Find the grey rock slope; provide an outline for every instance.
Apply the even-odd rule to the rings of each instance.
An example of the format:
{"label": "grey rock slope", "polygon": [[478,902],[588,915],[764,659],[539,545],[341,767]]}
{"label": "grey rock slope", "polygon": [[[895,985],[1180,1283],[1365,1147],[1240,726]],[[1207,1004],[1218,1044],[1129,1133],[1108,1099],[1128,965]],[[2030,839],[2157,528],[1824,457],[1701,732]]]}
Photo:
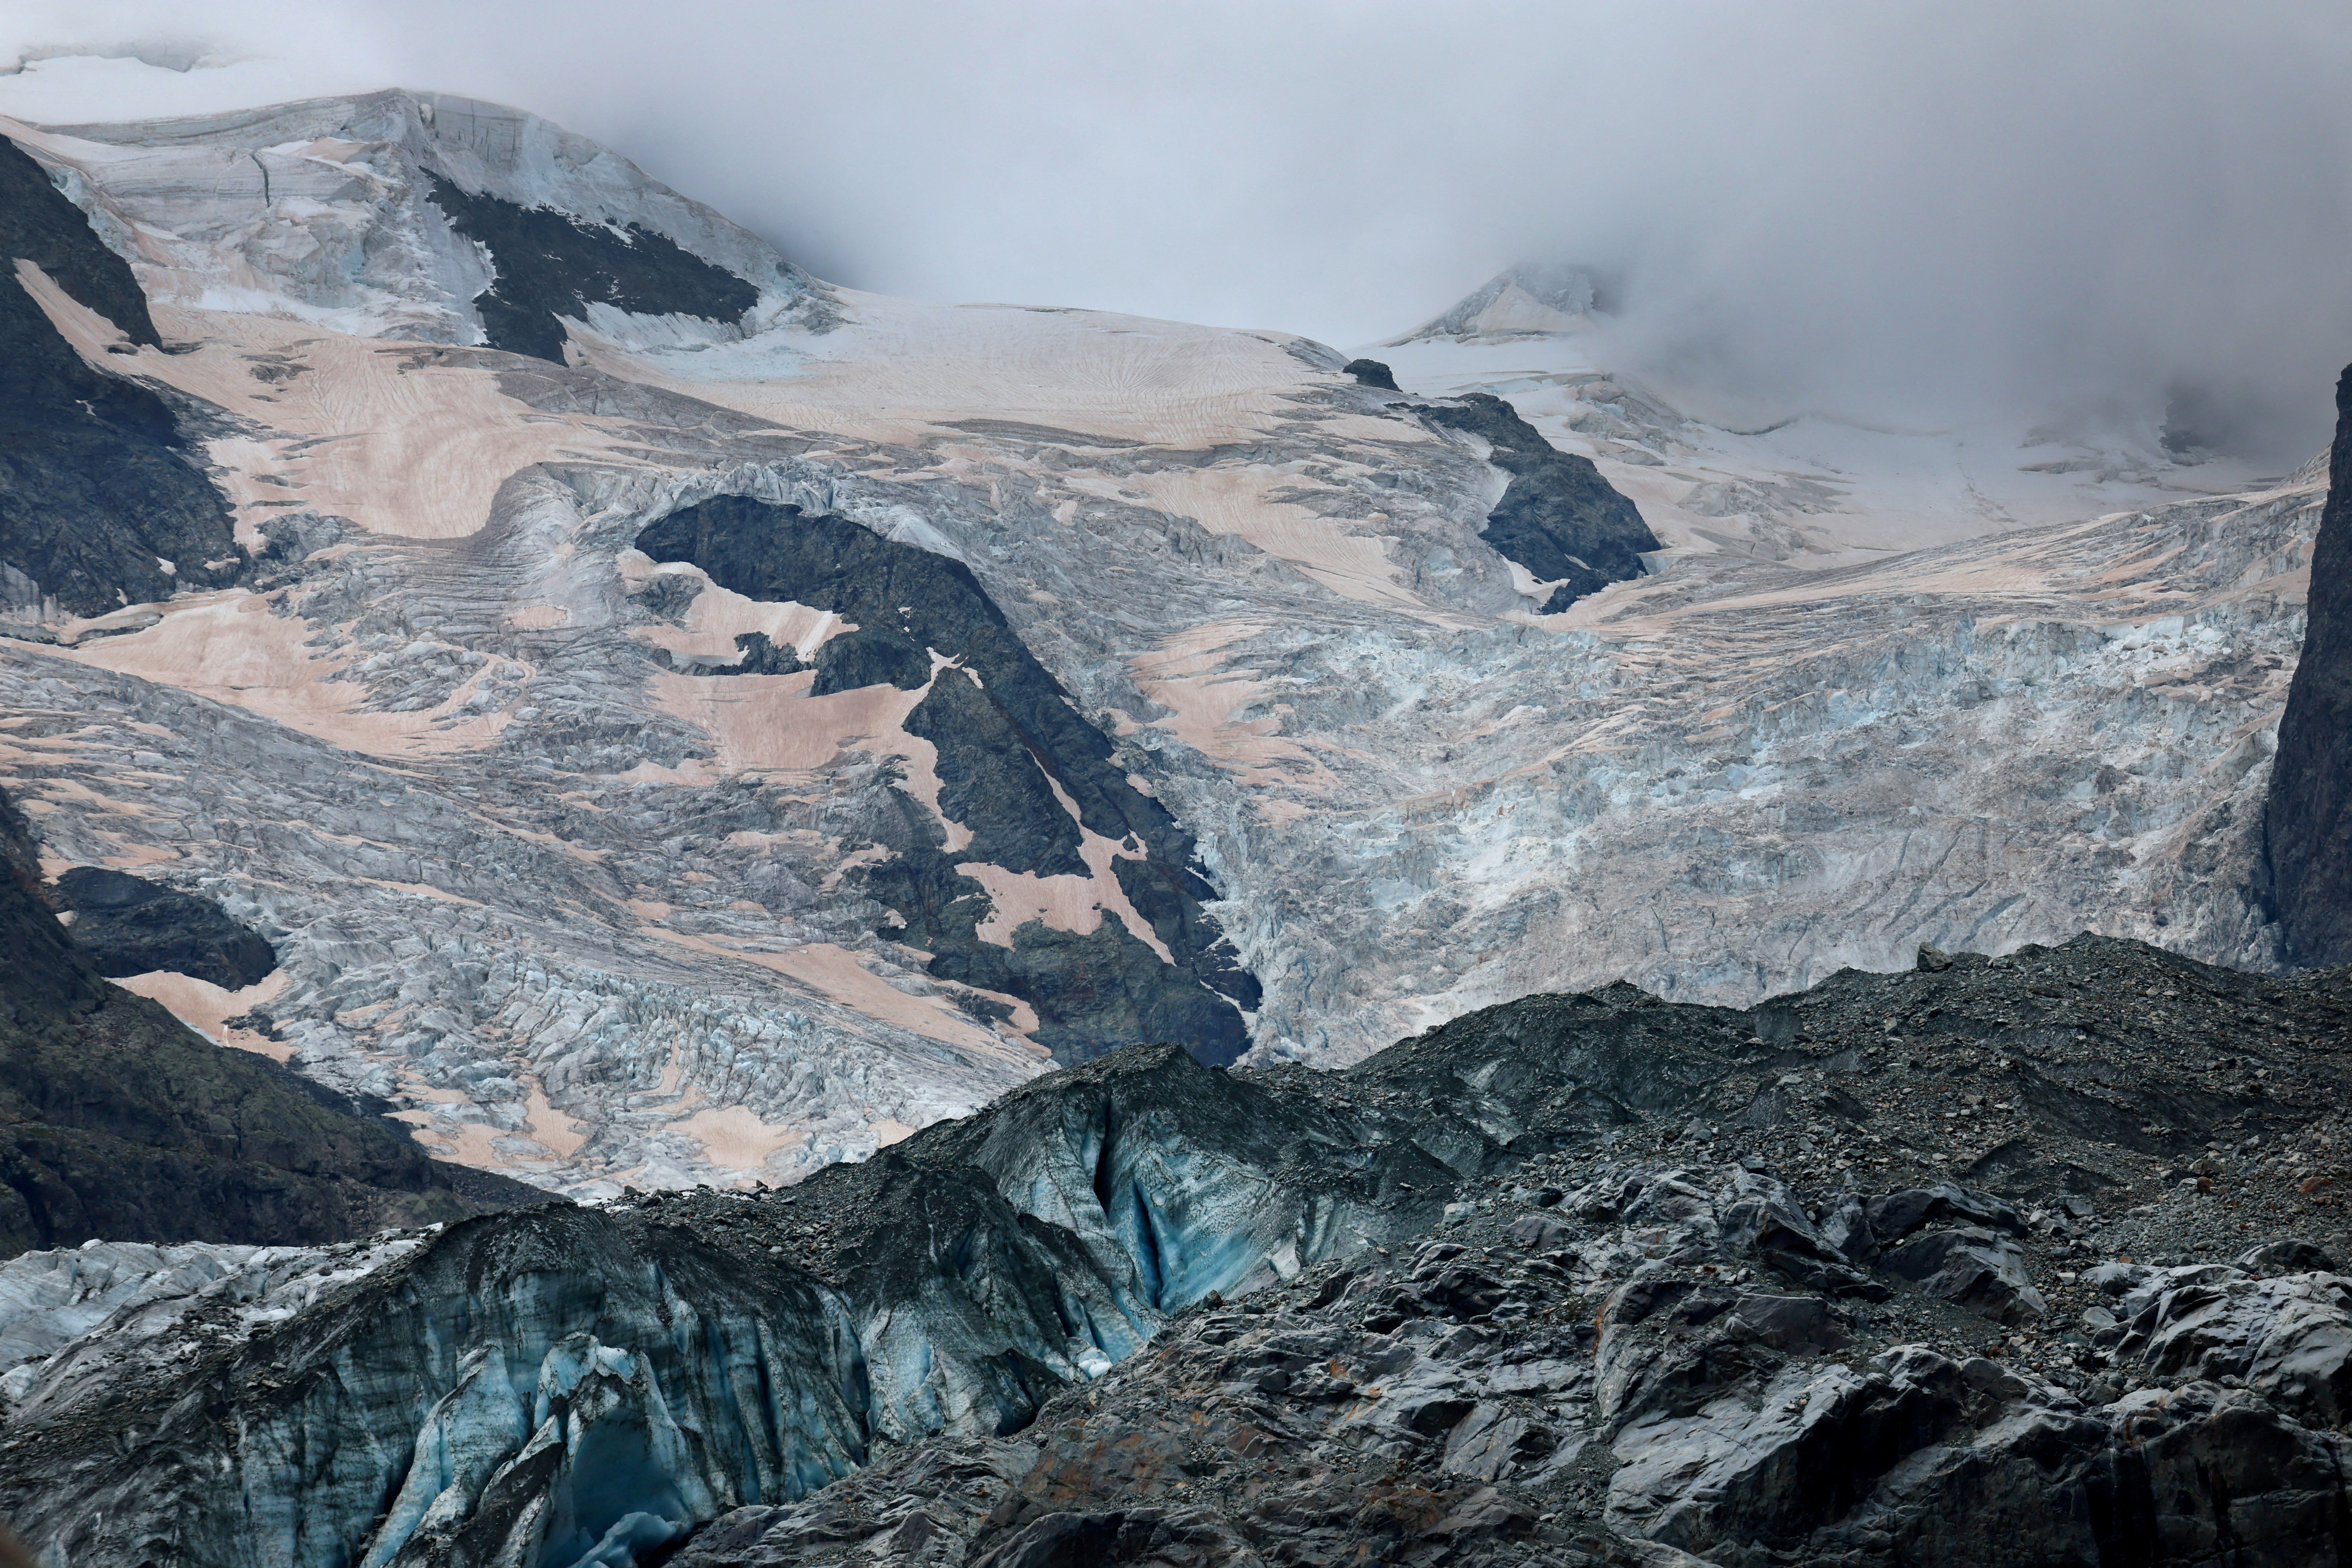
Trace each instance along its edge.
{"label": "grey rock slope", "polygon": [[[1342,1072],[1215,1070],[1169,1047],[1116,1052],[783,1192],[640,1194],[610,1206],[553,1206],[315,1255],[318,1284],[289,1300],[283,1260],[158,1258],[142,1280],[92,1285],[121,1305],[68,1342],[35,1331],[63,1265],[47,1254],[0,1269],[0,1299],[32,1304],[10,1342],[53,1347],[8,1374],[0,1500],[42,1545],[79,1563],[604,1563],[1512,1562],[2202,1563],[2327,1562],[2342,1530],[2352,1285],[2337,1277],[2347,1121],[2297,1084],[2341,1069],[2347,973],[2271,981],[2091,937],[2002,959],[1927,953],[1906,976],[1845,975],[1751,1012],[1666,1003],[1632,988],[1532,999],[1458,1020]],[[2141,993],[2160,1000],[2148,1032],[2121,1037]]]}
{"label": "grey rock slope", "polygon": [[2340,963],[2352,960],[2352,368],[2337,387],[2338,426],[2329,458],[2330,497],[2314,545],[2309,607],[2304,646],[2280,725],[2264,817],[2264,864],[2285,954],[2297,963]]}

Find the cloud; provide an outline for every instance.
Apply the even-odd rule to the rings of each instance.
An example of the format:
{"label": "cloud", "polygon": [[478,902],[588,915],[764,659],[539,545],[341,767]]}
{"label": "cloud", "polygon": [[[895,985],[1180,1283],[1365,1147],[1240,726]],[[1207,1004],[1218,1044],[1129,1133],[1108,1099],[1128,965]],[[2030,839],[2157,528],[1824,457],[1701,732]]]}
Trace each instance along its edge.
{"label": "cloud", "polygon": [[[1625,304],[1615,352],[1662,376],[1750,400],[1919,424],[1999,407],[2096,416],[2152,429],[2168,404],[2207,437],[2284,461],[2324,439],[2334,370],[2352,355],[2352,295],[2342,268],[2352,212],[2352,33],[2326,4],[1845,4],[1786,6],[1491,3],[909,4],[418,0],[211,3],[13,9],[0,51],[76,45],[210,44],[213,60],[147,89],[108,79],[150,112],[188,112],[205,95],[426,86],[520,104],[598,139],[761,232],[819,274],[891,293],[1097,306],[1369,342],[1428,317],[1513,261],[1562,258],[1603,268]],[[53,60],[0,80],[0,111],[33,113],[38,85],[67,80]]]}

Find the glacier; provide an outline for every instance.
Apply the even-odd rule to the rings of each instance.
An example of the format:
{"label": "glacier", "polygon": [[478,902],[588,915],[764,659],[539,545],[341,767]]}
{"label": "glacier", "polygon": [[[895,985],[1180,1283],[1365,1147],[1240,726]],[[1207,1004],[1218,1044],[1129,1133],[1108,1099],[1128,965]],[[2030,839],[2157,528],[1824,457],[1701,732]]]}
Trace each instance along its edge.
{"label": "glacier", "polygon": [[[108,866],[205,898],[273,945],[279,971],[240,991],[167,970],[122,979],[210,1037],[391,1106],[434,1153],[585,1198],[650,1187],[790,1182],[978,1107],[1055,1063],[1198,1017],[1204,1049],[1338,1067],[1419,1028],[1524,993],[1629,979],[1667,996],[1744,1004],[1849,965],[1898,968],[1919,942],[2000,950],[2091,928],[2240,965],[2277,963],[2277,933],[2250,894],[2272,739],[2295,662],[2324,475],[2261,476],[2122,434],[2005,426],[1895,432],[1811,412],[1763,429],[1607,363],[1607,298],[1566,272],[1522,269],[1383,354],[1402,393],[1347,374],[1348,356],[1298,338],[1076,311],[897,301],[825,284],[609,151],[520,112],[436,94],[383,93],[132,124],[2,125],[132,271],[161,335],[152,346],[36,275],[28,297],[83,363],[166,399],[234,517],[235,581],[79,616],[25,604],[0,618],[0,773],[37,822],[46,872]],[[1101,751],[1103,781],[1173,821],[1150,874],[1059,780],[1022,784],[1076,858],[971,847],[956,765],[915,712],[935,683],[816,688],[870,634],[824,606],[747,596],[697,565],[638,549],[649,528],[717,500],[795,509],[958,563]],[[1485,537],[1513,481],[1487,437],[1432,415],[1489,395],[1634,508],[1654,548],[1568,600]],[[616,302],[458,232],[435,186],[616,237],[641,230],[757,294],[740,317],[694,292]],[[537,292],[561,342],[521,355],[491,345],[478,304],[506,275]],[[1049,969],[1105,1000],[1056,1024]],[[917,931],[890,876],[956,915]]]}

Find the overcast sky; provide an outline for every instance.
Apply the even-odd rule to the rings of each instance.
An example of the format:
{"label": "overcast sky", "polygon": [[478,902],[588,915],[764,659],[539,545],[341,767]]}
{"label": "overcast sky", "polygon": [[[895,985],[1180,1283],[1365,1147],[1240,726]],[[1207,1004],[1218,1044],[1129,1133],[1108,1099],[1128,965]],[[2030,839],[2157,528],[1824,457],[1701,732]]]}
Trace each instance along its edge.
{"label": "overcast sky", "polygon": [[93,70],[45,60],[0,83],[0,110],[43,120],[180,111],[391,85],[463,92],[523,106],[615,147],[674,186],[716,205],[818,274],[861,288],[938,299],[1077,304],[1234,325],[1285,328],[1355,347],[1410,328],[1518,258],[1583,260],[1616,279],[1627,359],[1757,397],[1915,424],[2007,405],[2147,420],[2177,389],[2200,399],[2208,426],[2282,458],[2315,449],[2330,426],[2333,375],[2352,355],[2352,10],[2337,0],[2212,4],[1635,4],[996,3],[445,0],[160,3],[12,0],[0,8],[0,57],[131,46],[197,68]]}

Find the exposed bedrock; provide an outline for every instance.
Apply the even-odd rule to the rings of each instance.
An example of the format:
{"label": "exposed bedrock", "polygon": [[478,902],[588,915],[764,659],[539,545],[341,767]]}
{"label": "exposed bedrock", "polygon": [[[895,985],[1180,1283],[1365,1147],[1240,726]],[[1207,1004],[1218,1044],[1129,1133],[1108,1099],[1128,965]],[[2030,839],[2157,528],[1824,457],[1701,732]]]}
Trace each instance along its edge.
{"label": "exposed bedrock", "polygon": [[276,954],[266,938],[231,918],[214,900],[108,868],[77,867],[58,879],[53,901],[74,915],[73,941],[102,975],[125,977],[161,970],[184,973],[235,992],[257,983],[277,968]]}
{"label": "exposed bedrock", "polygon": [[[794,647],[788,644],[780,647],[772,644],[764,633],[754,631],[735,636],[736,654],[732,658],[699,658],[676,659],[665,649],[651,649],[655,661],[690,675],[715,676],[792,674],[804,668]],[[673,584],[679,580],[675,577],[665,577],[657,581]]]}
{"label": "exposed bedrock", "polygon": [[[1421,1553],[1431,1563],[1720,1562],[2209,1563],[2226,1536],[2245,1563],[2304,1563],[2347,1526],[2339,1420],[2352,1389],[2352,1289],[2275,1204],[2205,1210],[2194,1184],[2126,1209],[2155,1167],[2116,1145],[2126,1118],[2148,1127],[2217,1047],[2255,1038],[2283,1084],[2334,1056],[2347,975],[2279,982],[2206,969],[2136,944],[2090,939],[1998,962],[1964,954],[1897,977],[1853,974],[1751,1012],[1668,1004],[1631,988],[1530,999],[1462,1018],[1342,1072],[1213,1070],[1171,1047],[1129,1048],[1021,1087],[984,1110],[782,1191],[633,1194],[610,1207],[552,1205],[315,1254],[300,1271],[276,1257],[44,1255],[0,1268],[0,1342],[45,1359],[1,1373],[0,1508],[75,1564],[651,1564],[680,1542],[700,1568],[831,1563],[1054,1563],[1062,1545],[1136,1562],[1340,1562]],[[1974,1117],[1914,1119],[1912,1102],[1982,1074],[2064,1075],[2081,1029],[2016,1025],[2026,997],[2084,988],[2084,1007],[2162,980],[2199,996],[2030,1135],[2035,1156],[1969,1164]],[[2331,1144],[2342,1120],[2284,1092],[2207,1121]],[[68,1294],[116,1305],[70,1341],[43,1328]],[[1907,1068],[1891,1052],[1929,1024],[1937,1067]],[[2081,1258],[2160,1247],[2200,1254],[2161,1266]]]}
{"label": "exposed bedrock", "polygon": [[491,195],[469,193],[447,179],[427,174],[430,200],[446,214],[454,229],[487,248],[496,275],[492,286],[474,300],[490,346],[562,364],[566,332],[562,318],[585,321],[593,304],[646,316],[685,315],[721,323],[737,321],[760,300],[757,288],[636,222],[619,231],[612,225],[587,221],[551,206],[525,206]]}
{"label": "exposed bedrock", "polygon": [[1504,399],[1475,392],[1454,400],[1413,405],[1431,423],[1480,436],[1491,447],[1491,460],[1511,477],[1504,495],[1489,514],[1481,536],[1494,550],[1527,569],[1538,583],[1559,583],[1539,613],[1554,614],[1612,583],[1643,576],[1642,553],[1663,548],[1632,501],[1606,480],[1590,458],[1559,451]]}
{"label": "exposed bedrock", "polygon": [[184,442],[165,403],[150,388],[94,369],[59,331],[33,293],[42,279],[134,344],[158,345],[158,336],[129,265],[101,242],[80,210],[55,187],[43,166],[12,142],[0,137],[0,353],[11,384],[0,405],[0,617],[38,620],[62,611],[92,617],[131,604],[168,598],[176,587],[225,584],[245,565],[223,498],[184,454]]}
{"label": "exposed bedrock", "polygon": [[457,1217],[541,1194],[507,1179],[431,1161],[401,1127],[365,1114],[341,1096],[261,1057],[213,1045],[153,1003],[109,984],[42,899],[28,829],[14,806],[0,795],[0,1254],[79,1242],[94,1235],[122,1241],[314,1244],[352,1237],[381,1226]]}
{"label": "exposed bedrock", "polygon": [[[905,807],[876,833],[891,858],[852,873],[905,923],[890,934],[929,953],[933,975],[1029,1001],[1041,1021],[1034,1037],[1067,1063],[1126,1043],[1173,1040],[1211,1062],[1231,1062],[1248,1046],[1243,1010],[1257,1006],[1259,989],[1203,905],[1217,896],[1197,869],[1193,837],[1115,763],[1111,741],[1080,716],[1067,692],[1036,660],[963,563],[801,508],[728,495],[670,513],[639,533],[636,546],[657,561],[690,562],[721,587],[763,602],[793,602],[837,614],[856,627],[816,651],[815,695],[879,684],[925,692],[905,726],[935,748],[939,814],[971,832],[971,842],[952,851],[930,811],[900,788]],[[978,881],[955,868],[974,861],[1035,877],[1084,876],[1086,834],[1119,847],[1110,867],[1122,893],[1169,954],[1164,958],[1116,917],[1082,934],[1028,920],[1004,946],[978,936],[993,908]]]}
{"label": "exposed bedrock", "polygon": [[2265,866],[2284,957],[2295,965],[2352,963],[2352,368],[2347,368],[2336,389],[2338,425],[2329,458],[2327,499],[2312,553],[2305,637],[2279,728],[2264,816]]}

